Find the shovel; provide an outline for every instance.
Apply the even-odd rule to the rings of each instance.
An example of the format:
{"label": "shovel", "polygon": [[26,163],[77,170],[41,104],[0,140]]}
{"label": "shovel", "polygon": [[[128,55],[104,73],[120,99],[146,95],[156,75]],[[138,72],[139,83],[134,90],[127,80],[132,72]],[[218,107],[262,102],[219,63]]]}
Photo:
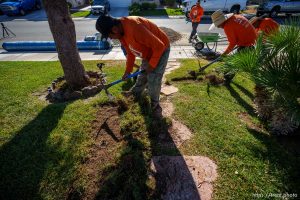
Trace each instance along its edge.
{"label": "shovel", "polygon": [[[219,56],[219,57],[209,63],[204,66],[200,68],[199,67],[199,72],[202,72],[211,65],[219,61],[220,59],[221,61],[221,56]],[[193,70],[188,72],[191,76],[196,77],[197,75],[196,71]]]}
{"label": "shovel", "polygon": [[[113,95],[109,93],[108,89],[111,87],[124,81],[123,79],[118,79],[120,80],[117,80],[111,83],[105,85],[103,84],[98,86],[99,91],[100,89],[99,93],[100,92],[103,90],[105,90],[106,95],[108,96],[109,100],[113,100],[114,99]],[[131,78],[136,77],[141,74],[145,72],[145,70],[141,70],[139,71],[138,71],[134,73],[127,76],[126,79],[130,79]]]}

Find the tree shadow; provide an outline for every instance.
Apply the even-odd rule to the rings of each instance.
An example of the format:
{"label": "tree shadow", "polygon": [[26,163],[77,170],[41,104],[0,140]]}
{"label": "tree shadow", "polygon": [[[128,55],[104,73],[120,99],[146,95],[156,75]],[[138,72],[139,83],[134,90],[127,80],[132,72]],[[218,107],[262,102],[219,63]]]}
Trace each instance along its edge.
{"label": "tree shadow", "polygon": [[248,114],[252,116],[252,117],[256,117],[257,116],[255,112],[253,107],[242,98],[241,97],[237,92],[235,89],[234,90],[230,84],[227,85],[225,85],[225,86],[230,93],[233,98],[243,107],[244,107]]}
{"label": "tree shadow", "polygon": [[37,116],[20,130],[16,134],[12,139],[3,145],[0,149],[0,199],[41,199],[39,191],[41,181],[47,168],[48,161],[48,156],[53,149],[53,148],[47,146],[47,140],[51,132],[57,125],[62,116],[67,104],[58,104],[54,105],[52,104],[44,108]]}
{"label": "tree shadow", "polygon": [[[248,128],[249,133],[253,135],[256,139],[262,142],[266,148],[266,150],[263,148],[257,148],[249,144],[248,149],[252,150],[256,157],[260,157],[261,159],[266,160],[269,164],[269,173],[274,174],[278,177],[278,171],[280,171],[280,177],[284,186],[284,191],[280,191],[283,193],[294,194],[299,194],[300,190],[300,173],[299,169],[300,165],[300,159],[299,154],[297,155],[290,151],[286,149],[286,147],[279,144],[278,139],[281,139],[275,136],[271,136],[253,129]],[[299,136],[298,139],[298,145],[299,143]]]}
{"label": "tree shadow", "polygon": [[95,199],[102,200],[117,200],[147,199],[148,188],[146,184],[147,178],[147,162],[144,153],[145,147],[143,143],[136,138],[131,134],[129,134],[124,137],[124,141],[126,144],[125,148],[122,151],[118,159],[117,164],[107,166],[101,174],[102,180],[99,180],[99,184],[98,184],[101,188],[96,195]]}

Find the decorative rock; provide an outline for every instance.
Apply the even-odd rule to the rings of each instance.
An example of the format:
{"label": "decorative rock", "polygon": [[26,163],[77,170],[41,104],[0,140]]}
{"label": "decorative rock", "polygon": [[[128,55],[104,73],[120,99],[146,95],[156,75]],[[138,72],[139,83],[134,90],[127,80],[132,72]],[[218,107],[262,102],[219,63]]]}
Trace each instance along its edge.
{"label": "decorative rock", "polygon": [[82,94],[84,97],[88,97],[90,93],[90,87],[86,87],[82,88],[81,92],[82,90]]}
{"label": "decorative rock", "polygon": [[96,86],[88,86],[90,87],[86,87],[82,89],[82,95],[85,97],[89,97],[94,95],[100,91],[100,89]]}
{"label": "decorative rock", "polygon": [[161,94],[162,92],[163,94],[168,96],[177,92],[178,92],[178,88],[175,87],[171,85],[172,86],[163,86],[161,90]]}
{"label": "decorative rock", "polygon": [[170,126],[169,131],[170,135],[172,139],[172,143],[174,143],[178,149],[185,141],[186,141],[190,139],[192,137],[192,133],[187,126],[186,126],[180,122],[173,119],[172,120],[172,126]]}
{"label": "decorative rock", "polygon": [[174,111],[174,107],[172,103],[168,101],[164,102],[162,102],[161,105],[163,112],[162,110],[162,115],[165,117],[171,117],[171,115],[172,115]]}
{"label": "decorative rock", "polygon": [[153,172],[156,179],[157,187],[161,189],[162,192],[161,199],[166,200],[180,199],[183,200],[210,200],[212,196],[213,191],[213,187],[212,183],[216,180],[217,176],[217,167],[215,163],[207,157],[199,156],[156,156],[152,158],[150,167]]}

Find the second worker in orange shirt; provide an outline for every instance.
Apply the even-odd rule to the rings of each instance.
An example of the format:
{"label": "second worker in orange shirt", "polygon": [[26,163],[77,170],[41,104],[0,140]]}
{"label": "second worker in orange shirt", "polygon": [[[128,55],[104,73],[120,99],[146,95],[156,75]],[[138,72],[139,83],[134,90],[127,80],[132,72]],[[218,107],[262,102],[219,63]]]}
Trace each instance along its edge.
{"label": "second worker in orange shirt", "polygon": [[146,87],[147,85],[149,95],[151,99],[151,108],[153,117],[158,118],[162,118],[162,108],[160,107],[159,100],[163,75],[168,61],[170,50],[170,43],[166,34],[152,22],[144,18],[131,16],[127,17],[117,18],[105,15],[101,15],[96,22],[96,29],[101,33],[104,38],[118,39],[126,51],[126,69],[122,79],[125,79],[132,72],[136,56],[142,59],[141,69],[147,72],[139,75],[135,84],[131,90],[131,93],[136,96],[140,96]]}
{"label": "second worker in orange shirt", "polygon": [[197,32],[197,28],[200,23],[201,19],[201,18],[203,15],[204,11],[202,7],[200,5],[200,1],[198,0],[195,6],[193,6],[191,10],[189,15],[190,19],[192,22],[192,31],[189,38],[189,39],[190,44],[193,37]]}
{"label": "second worker in orange shirt", "polygon": [[260,16],[262,17],[254,17],[249,20],[249,21],[254,27],[257,33],[263,33],[265,37],[266,36],[270,36],[269,35],[274,33],[278,31],[280,26],[277,22],[270,18],[264,18],[264,16]]}
{"label": "second worker in orange shirt", "polygon": [[239,48],[237,50],[239,51],[246,48],[253,47],[256,41],[257,37],[256,31],[255,30],[251,23],[244,17],[240,15],[234,15],[233,13],[227,14],[226,15],[220,10],[216,10],[211,16],[213,23],[209,30],[212,30],[213,27],[223,28],[226,35],[229,43],[228,46],[225,51],[222,55],[226,55],[229,54],[235,47]]}

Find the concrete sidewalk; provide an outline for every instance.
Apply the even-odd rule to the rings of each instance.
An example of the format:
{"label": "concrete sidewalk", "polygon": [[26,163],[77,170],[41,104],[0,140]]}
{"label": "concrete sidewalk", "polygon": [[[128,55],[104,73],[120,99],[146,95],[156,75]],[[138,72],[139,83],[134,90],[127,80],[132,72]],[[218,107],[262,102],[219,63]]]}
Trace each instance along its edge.
{"label": "concrete sidewalk", "polygon": [[[0,50],[0,61],[56,61],[58,60],[58,56],[56,52],[8,52],[4,50]],[[97,51],[80,51],[80,56],[82,60],[124,60],[126,59],[120,47],[115,47],[110,50],[106,51],[101,50]],[[181,59],[186,58],[190,59],[195,58],[195,49],[191,46],[171,46],[170,59]],[[218,46],[218,47],[217,51],[221,51],[221,52],[225,50],[226,46],[222,45],[223,46]]]}

